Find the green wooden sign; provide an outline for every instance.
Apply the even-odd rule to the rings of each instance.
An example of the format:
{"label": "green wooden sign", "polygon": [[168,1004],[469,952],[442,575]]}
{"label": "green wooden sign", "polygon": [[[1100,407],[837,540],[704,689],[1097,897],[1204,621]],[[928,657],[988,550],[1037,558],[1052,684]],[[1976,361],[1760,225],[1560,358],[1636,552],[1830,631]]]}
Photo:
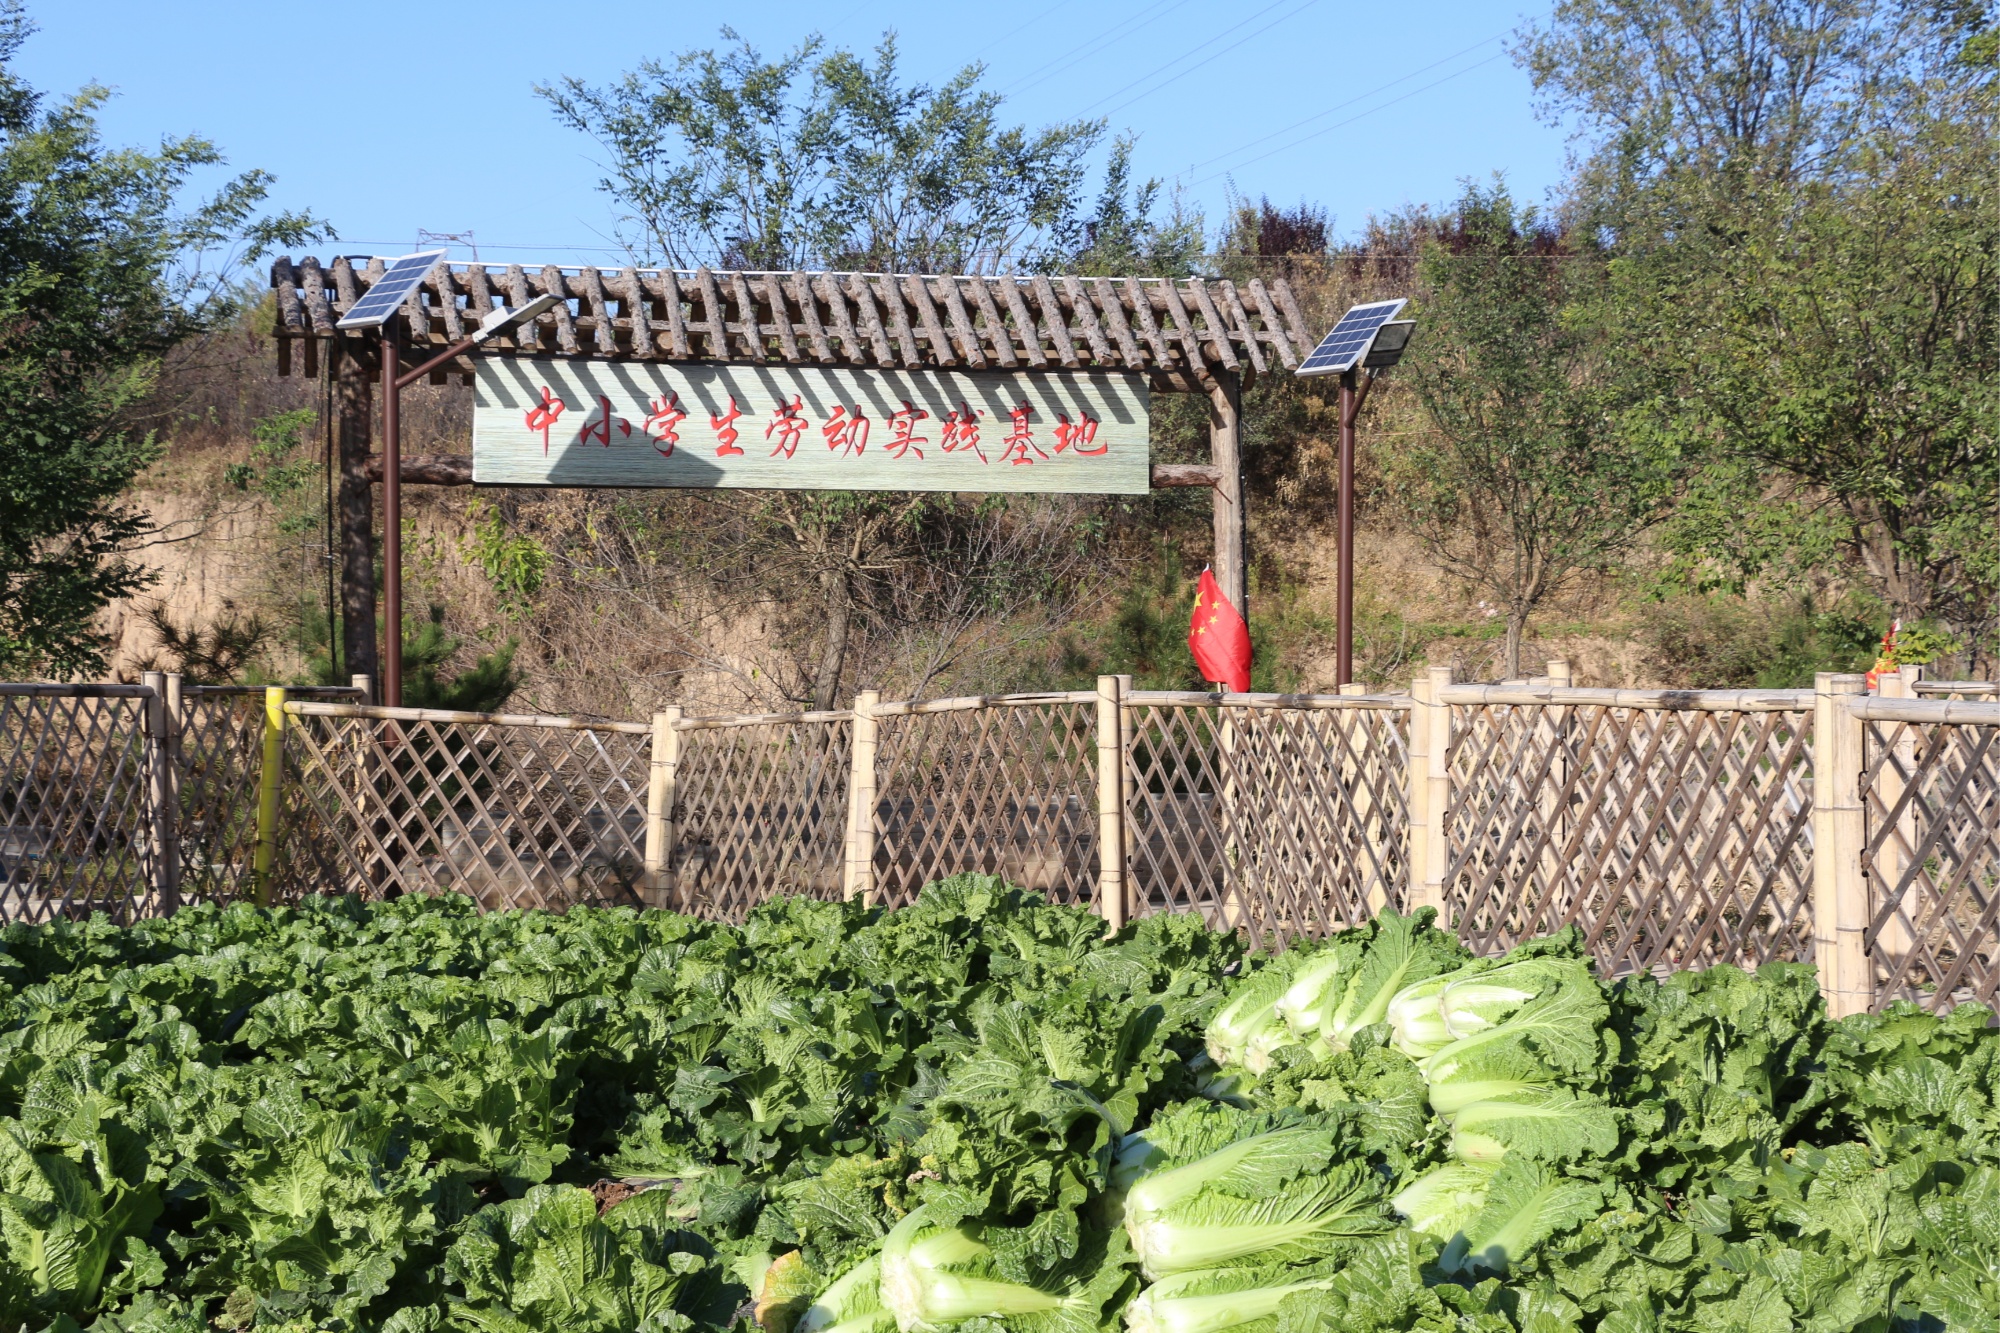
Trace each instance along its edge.
{"label": "green wooden sign", "polygon": [[1139,373],[1092,371],[1025,373],[578,361],[552,358],[496,358],[479,362],[474,423],[474,482],[483,485],[591,487],[717,487],[918,491],[1143,493],[1149,489],[1149,389]]}

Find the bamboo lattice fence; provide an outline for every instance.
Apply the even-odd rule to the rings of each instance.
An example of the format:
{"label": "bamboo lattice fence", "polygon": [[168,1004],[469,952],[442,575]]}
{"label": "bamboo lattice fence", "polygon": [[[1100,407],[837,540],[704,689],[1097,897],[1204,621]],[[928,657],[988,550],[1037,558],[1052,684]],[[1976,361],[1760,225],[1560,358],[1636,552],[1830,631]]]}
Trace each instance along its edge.
{"label": "bamboo lattice fence", "polygon": [[22,922],[101,911],[124,922],[193,901],[286,900],[308,892],[469,893],[489,907],[652,904],[736,920],[779,893],[908,903],[924,883],[965,869],[996,873],[1059,901],[1092,905],[1115,924],[1140,913],[1193,909],[1267,947],[1360,921],[1384,907],[1435,906],[1482,953],[1574,923],[1606,973],[1789,959],[1815,962],[1838,1013],[1905,998],[1928,1004],[1994,999],[2000,985],[2000,700],[1989,682],[1928,682],[1910,668],[1866,694],[1860,677],[1823,676],[1813,691],[1641,691],[1574,688],[1558,662],[1536,682],[1467,685],[1434,668],[1407,695],[1221,695],[1142,691],[1109,676],[1094,690],[894,703],[864,692],[849,711],[618,722],[366,707],[348,690],[277,693],[191,687],[155,674],[139,685],[0,685],[0,915]]}

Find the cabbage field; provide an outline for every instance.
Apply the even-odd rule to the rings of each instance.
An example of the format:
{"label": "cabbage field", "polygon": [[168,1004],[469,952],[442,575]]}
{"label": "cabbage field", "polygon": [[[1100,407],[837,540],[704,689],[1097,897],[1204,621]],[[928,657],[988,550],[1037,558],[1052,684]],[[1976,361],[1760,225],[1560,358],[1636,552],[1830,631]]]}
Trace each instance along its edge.
{"label": "cabbage field", "polygon": [[958,877],[897,912],[793,898],[764,905],[741,927],[630,909],[481,914],[467,899],[313,900],[295,908],[199,907],[123,929],[100,921],[7,928],[0,969],[0,1329],[205,1333],[217,1329],[661,1333],[1111,1333],[1759,1333],[2000,1329],[2000,1038],[1981,1007],[1827,1020],[1808,967],[1600,980],[1568,933],[1475,961],[1424,914],[1397,916],[1269,959],[1190,916],[1147,916],[1106,940],[1100,919],[979,877]]}

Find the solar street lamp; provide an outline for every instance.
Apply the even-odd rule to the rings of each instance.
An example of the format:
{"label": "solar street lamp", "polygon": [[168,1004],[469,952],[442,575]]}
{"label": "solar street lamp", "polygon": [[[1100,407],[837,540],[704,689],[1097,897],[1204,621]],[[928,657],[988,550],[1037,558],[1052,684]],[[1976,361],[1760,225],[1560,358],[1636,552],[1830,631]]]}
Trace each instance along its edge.
{"label": "solar street lamp", "polygon": [[1352,306],[1296,372],[1301,377],[1336,375],[1340,376],[1337,523],[1336,685],[1346,686],[1352,679],[1354,470],[1355,424],[1374,378],[1400,360],[1415,326],[1414,321],[1395,320],[1408,301],[1404,298]]}
{"label": "solar street lamp", "polygon": [[384,560],[383,599],[387,642],[382,653],[382,703],[393,708],[401,705],[402,697],[400,473],[400,391],[447,363],[554,307],[561,298],[548,293],[516,309],[498,308],[486,316],[474,332],[406,373],[401,372],[401,308],[446,253],[440,249],[398,258],[335,327],[342,329],[378,329],[382,391]]}

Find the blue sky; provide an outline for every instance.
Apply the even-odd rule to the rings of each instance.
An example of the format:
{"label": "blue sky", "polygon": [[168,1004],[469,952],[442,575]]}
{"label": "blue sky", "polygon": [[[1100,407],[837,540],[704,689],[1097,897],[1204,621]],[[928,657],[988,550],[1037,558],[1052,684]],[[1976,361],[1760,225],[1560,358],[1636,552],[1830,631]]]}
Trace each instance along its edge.
{"label": "blue sky", "polygon": [[871,48],[886,29],[898,33],[905,78],[937,83],[974,58],[988,64],[987,85],[1006,94],[1011,119],[1032,125],[1089,114],[1138,135],[1137,171],[1176,183],[1213,224],[1225,216],[1228,193],[1325,206],[1341,235],[1353,235],[1370,213],[1452,198],[1460,179],[1503,171],[1521,199],[1540,199],[1564,174],[1565,135],[1535,118],[1528,79],[1503,52],[1502,38],[1543,10],[1479,0],[1390,5],[1339,0],[1019,0],[1007,5],[871,0],[741,4],[624,2],[427,4],[353,0],[336,7],[204,0],[28,0],[38,31],[16,60],[20,73],[44,91],[66,92],[94,80],[118,92],[101,118],[108,140],[123,145],[191,131],[214,138],[236,168],[258,166],[278,175],[274,203],[315,211],[340,231],[339,252],[399,253],[413,247],[419,231],[473,233],[482,259],[609,263],[614,204],[596,189],[595,145],[556,124],[532,87],[568,74],[603,83],[646,58],[717,43],[725,21],[771,55],[816,29],[836,46]]}

